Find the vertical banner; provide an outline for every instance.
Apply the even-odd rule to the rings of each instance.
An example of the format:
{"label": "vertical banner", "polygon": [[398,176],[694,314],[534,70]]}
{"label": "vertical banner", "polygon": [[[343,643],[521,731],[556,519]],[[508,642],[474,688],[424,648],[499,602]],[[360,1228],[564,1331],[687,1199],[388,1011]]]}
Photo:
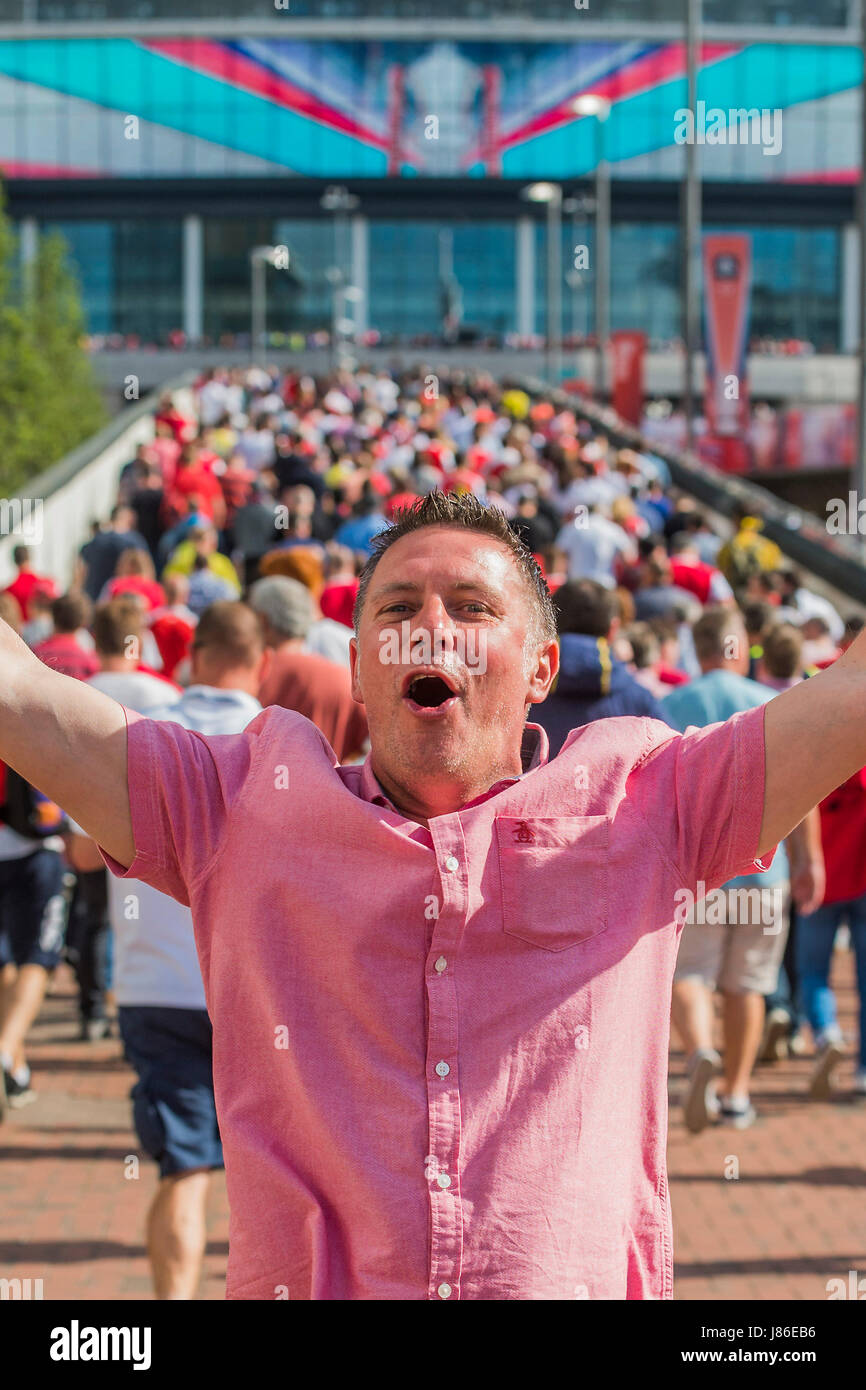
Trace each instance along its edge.
{"label": "vertical banner", "polygon": [[618,330],[611,333],[610,338],[612,353],[612,405],[617,414],[624,420],[636,426],[640,424],[643,411],[644,393],[644,362],[647,337],[643,332]]}
{"label": "vertical banner", "polygon": [[733,234],[713,234],[704,236],[703,247],[707,363],[705,411],[709,433],[724,438],[744,438],[748,425],[747,350],[750,313],[751,278],[751,240],[748,236]]}

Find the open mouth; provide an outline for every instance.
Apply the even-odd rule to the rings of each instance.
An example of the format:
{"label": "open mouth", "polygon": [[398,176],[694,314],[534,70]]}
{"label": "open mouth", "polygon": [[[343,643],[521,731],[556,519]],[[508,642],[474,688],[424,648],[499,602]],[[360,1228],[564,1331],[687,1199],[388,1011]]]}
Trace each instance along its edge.
{"label": "open mouth", "polygon": [[415,676],[407,681],[403,694],[403,698],[415,712],[429,712],[442,711],[457,699],[457,691],[449,679],[437,674],[424,673]]}

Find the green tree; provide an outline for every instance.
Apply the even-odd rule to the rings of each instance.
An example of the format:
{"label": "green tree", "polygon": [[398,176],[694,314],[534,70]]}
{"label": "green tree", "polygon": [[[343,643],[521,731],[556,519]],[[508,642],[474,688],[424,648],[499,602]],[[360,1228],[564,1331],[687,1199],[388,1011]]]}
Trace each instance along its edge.
{"label": "green tree", "polygon": [[108,416],[88,357],[81,344],[85,323],[78,282],[69,264],[65,241],[57,234],[41,237],[36,258],[23,272],[20,266],[19,245],[4,207],[0,191],[0,494],[7,496],[20,489],[104,425]]}

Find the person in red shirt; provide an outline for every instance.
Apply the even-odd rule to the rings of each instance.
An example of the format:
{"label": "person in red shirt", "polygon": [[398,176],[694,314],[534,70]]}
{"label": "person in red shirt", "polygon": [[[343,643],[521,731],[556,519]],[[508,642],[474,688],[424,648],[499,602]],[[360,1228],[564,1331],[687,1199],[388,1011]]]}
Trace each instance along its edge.
{"label": "person in red shirt", "polygon": [[281,576],[260,578],[251,588],[248,601],[260,619],[266,643],[273,656],[265,672],[258,698],[263,706],[276,705],[301,713],[321,730],[340,762],[359,757],[367,742],[368,730],[364,707],[353,700],[349,673],[347,668],[303,648],[314,617],[314,604],[309,590],[297,580]]}
{"label": "person in red shirt", "polygon": [[161,397],[155,417],[155,426],[167,425],[177,442],[182,444],[195,433],[195,423],[186,417],[175,407],[171,393],[167,392]]}
{"label": "person in red shirt", "polygon": [[680,532],[672,538],[670,545],[672,575],[674,584],[694,594],[703,605],[733,605],[735,601],[733,591],[725,576],[715,567],[702,561],[690,533]]}
{"label": "person in red shirt", "polygon": [[169,488],[173,484],[181,450],[181,446],[175,438],[170,426],[165,420],[161,423],[157,421],[155,427],[155,437],[151,445],[151,451],[159,467],[165,488]]}
{"label": "person in red shirt", "polygon": [[838,1021],[836,999],[829,980],[838,928],[847,923],[856,964],[857,989],[859,997],[859,1048],[854,1083],[855,1093],[866,1096],[866,853],[866,768],[862,768],[820,803],[821,838],[825,864],[826,886],[822,905],[811,914],[798,915],[795,949],[797,972],[802,1005],[816,1041],[817,1052],[809,1090],[814,1099],[827,1098],[832,1090],[831,1075],[845,1056],[845,1042]]}
{"label": "person in red shirt", "polygon": [[26,622],[30,618],[29,603],[35,591],[39,590],[49,593],[52,598],[57,596],[57,586],[51,578],[37,574],[30,566],[31,553],[27,545],[18,545],[14,547],[12,557],[18,571],[15,580],[2,591],[14,598],[20,610],[22,619]]}
{"label": "person in red shirt", "polygon": [[354,569],[354,557],[348,548],[330,542],[326,547],[325,570],[326,579],[319,601],[323,616],[342,623],[349,628],[353,628],[353,614],[359,586],[359,582]]}
{"label": "person in red shirt", "polygon": [[164,588],[156,581],[154,564],[149,552],[136,548],[129,548],[121,552],[118,559],[115,577],[108,582],[100,596],[102,603],[125,594],[132,594],[141,599],[146,611],[152,612],[163,607],[166,602]]}
{"label": "person in red shirt", "polygon": [[194,509],[207,515],[218,531],[224,528],[226,520],[226,505],[219,479],[201,462],[200,453],[196,445],[185,445],[181,451],[176,475],[172,487],[167,489],[163,509],[163,521],[166,526],[171,526]]}
{"label": "person in red shirt", "polygon": [[88,680],[99,670],[100,664],[95,652],[82,646],[76,635],[89,624],[91,605],[84,594],[70,592],[53,600],[51,611],[54,630],[53,635],[34,648],[34,654],[54,671],[83,680]]}
{"label": "person in red shirt", "polygon": [[225,525],[229,530],[233,525],[237,512],[249,502],[258,476],[255,471],[247,466],[242,454],[234,454],[229,459],[223,472],[218,478],[226,508]]}

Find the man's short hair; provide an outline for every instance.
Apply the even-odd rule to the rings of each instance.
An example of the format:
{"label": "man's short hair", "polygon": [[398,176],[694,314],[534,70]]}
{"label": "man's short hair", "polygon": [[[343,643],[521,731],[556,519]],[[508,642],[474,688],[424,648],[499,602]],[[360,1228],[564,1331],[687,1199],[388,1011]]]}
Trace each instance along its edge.
{"label": "man's short hair", "polygon": [[763,665],[769,675],[778,679],[790,679],[796,675],[802,674],[803,663],[802,659],[803,637],[799,629],[791,623],[781,623],[770,629],[763,643]]}
{"label": "man's short hair", "polygon": [[760,635],[767,633],[776,621],[776,607],[764,600],[745,601],[742,608],[744,622],[748,633]]}
{"label": "man's short hair", "polygon": [[12,555],[13,563],[19,567],[28,563],[30,559],[30,550],[28,546],[21,544],[17,544],[13,549]]}
{"label": "man's short hair", "polygon": [[694,543],[691,533],[686,529],[682,529],[674,534],[670,540],[669,546],[670,554],[674,556],[693,549]]}
{"label": "man's short hair", "polygon": [[138,602],[127,597],[119,597],[98,607],[93,618],[92,633],[97,652],[103,657],[125,656],[130,652],[129,641],[130,637],[140,644],[143,625],[142,611]]}
{"label": "man's short hair", "polygon": [[262,656],[264,641],[259,618],[249,605],[240,601],[227,600],[214,602],[202,614],[194,633],[192,651],[206,651],[229,670],[238,667],[253,667]]}
{"label": "man's short hair", "polygon": [[54,599],[51,604],[51,616],[55,634],[71,634],[87,626],[91,615],[91,605],[85,593],[69,592]]}
{"label": "man's short hair", "polygon": [[648,622],[636,622],[629,626],[623,634],[630,644],[632,649],[633,663],[636,669],[643,670],[651,667],[660,657],[660,643],[657,635]]}
{"label": "man's short hair", "polygon": [[435,490],[408,506],[396,509],[392,524],[375,536],[371,542],[372,553],[361,572],[353,618],[357,635],[365,600],[377,565],[387,550],[404,536],[431,526],[442,526],[473,531],[499,541],[508,550],[525,581],[531,597],[540,640],[553,640],[557,634],[557,620],[549,589],[537,561],[512,529],[505,514],[498,508],[486,507],[472,494],[445,493]]}
{"label": "man's short hair", "polygon": [[726,647],[727,639],[741,636],[745,626],[741,615],[738,610],[725,606],[715,606],[706,609],[694,625],[692,631],[696,656],[701,663],[722,658],[727,655]]}
{"label": "man's short hair", "polygon": [[248,597],[249,604],[257,615],[266,621],[277,635],[284,640],[306,637],[314,619],[312,597],[309,590],[297,580],[279,574],[259,579],[251,588]]}
{"label": "man's short hair", "polygon": [[553,599],[560,634],[573,633],[606,638],[614,621],[619,616],[620,610],[617,594],[594,580],[584,578],[567,581],[556,592]]}

